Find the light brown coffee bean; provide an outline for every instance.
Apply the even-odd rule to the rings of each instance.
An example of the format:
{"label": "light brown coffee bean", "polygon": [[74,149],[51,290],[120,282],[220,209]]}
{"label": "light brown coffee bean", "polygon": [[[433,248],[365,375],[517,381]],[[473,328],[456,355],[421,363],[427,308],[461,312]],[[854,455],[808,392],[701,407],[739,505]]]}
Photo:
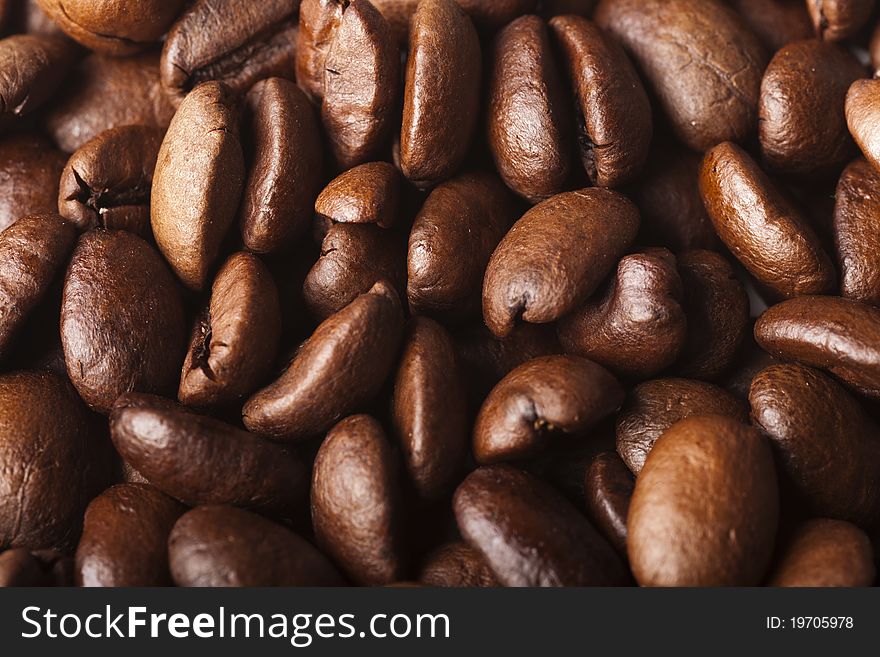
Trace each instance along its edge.
{"label": "light brown coffee bean", "polygon": [[375,224],[383,228],[391,228],[397,222],[401,201],[401,180],[396,168],[388,162],[370,162],[353,168],[341,174],[329,183],[320,193],[315,201],[314,210],[318,218],[329,223],[342,223]]}

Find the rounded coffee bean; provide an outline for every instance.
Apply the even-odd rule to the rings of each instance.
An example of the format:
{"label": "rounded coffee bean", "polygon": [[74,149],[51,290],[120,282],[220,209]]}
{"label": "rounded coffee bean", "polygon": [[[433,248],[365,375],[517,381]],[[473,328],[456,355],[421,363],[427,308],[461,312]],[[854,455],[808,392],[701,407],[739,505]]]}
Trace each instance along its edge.
{"label": "rounded coffee bean", "polygon": [[397,469],[391,448],[379,423],[365,414],[347,417],[328,433],[317,454],[312,475],[311,502],[313,524],[318,543],[354,582],[364,585],[384,585],[402,579],[408,562],[403,544],[402,503],[397,482]]}
{"label": "rounded coffee bean", "polygon": [[834,268],[819,239],[807,221],[779,191],[745,151],[733,143],[725,142],[710,150],[704,157],[700,179],[700,190],[709,215],[719,236],[732,253],[759,282],[783,297],[830,292],[835,284]]}
{"label": "rounded coffee bean", "polygon": [[829,371],[854,389],[869,397],[880,398],[880,309],[848,299],[822,296],[792,299],[772,307],[759,318],[755,326],[755,337],[761,347],[778,358],[797,361]]}
{"label": "rounded coffee bean", "polygon": [[454,541],[441,546],[428,555],[420,570],[419,581],[427,586],[451,588],[497,587],[498,584],[489,566],[478,551],[461,541]]}
{"label": "rounded coffee bean", "polygon": [[483,286],[483,313],[487,326],[496,336],[504,337],[512,331],[518,318],[534,323],[552,322],[567,314],[592,294],[636,236],[639,223],[638,210],[629,200],[613,191],[592,188],[557,195],[533,207],[513,226],[494,251],[488,265]]}
{"label": "rounded coffee bean", "polygon": [[92,501],[86,511],[83,532],[76,553],[76,581],[79,586],[98,587],[163,586],[172,584],[168,564],[167,540],[173,525],[186,509],[183,505],[146,484],[121,484],[108,489]]}
{"label": "rounded coffee bean", "polygon": [[809,38],[813,35],[813,27],[804,0],[732,0],[731,3],[751,30],[764,44],[768,52],[774,53],[787,44]]}
{"label": "rounded coffee bean", "polygon": [[632,473],[638,476],[657,439],[668,429],[681,420],[694,415],[724,415],[744,423],[748,421],[748,409],[745,403],[720,387],[706,382],[676,378],[649,380],[638,385],[631,391],[623,408],[617,416],[616,427],[616,439],[617,451]]}
{"label": "rounded coffee bean", "polygon": [[0,552],[0,588],[13,587],[38,587],[73,586],[73,571],[72,559],[54,550],[43,550],[31,551],[25,548],[14,548]]}
{"label": "rounded coffee bean", "polygon": [[392,164],[385,162],[370,162],[350,169],[332,180],[320,193],[315,201],[314,210],[319,219],[329,223],[375,224],[384,228],[391,228],[397,221],[402,192],[400,176]]}
{"label": "rounded coffee bean", "polygon": [[505,586],[608,586],[625,584],[627,580],[626,570],[613,549],[581,514],[550,486],[531,475],[507,465],[494,465],[480,468],[470,474],[458,488],[454,498],[454,508],[459,528],[465,540],[478,551],[488,564],[499,583]]}
{"label": "rounded coffee bean", "polygon": [[287,370],[272,384],[254,394],[243,407],[243,422],[250,430],[287,440],[296,440],[315,436],[328,429],[341,418],[373,399],[382,387],[396,360],[404,322],[398,296],[394,289],[378,282],[368,293],[361,295],[340,311],[323,322],[299,349]]}
{"label": "rounded coffee bean", "polygon": [[880,305],[880,199],[875,192],[880,186],[880,172],[862,158],[853,161],[843,172],[836,187],[833,224],[835,247],[841,282],[841,296],[874,305]]}
{"label": "rounded coffee bean", "polygon": [[772,453],[768,442],[756,429],[724,416],[709,415],[690,417],[675,424],[657,441],[637,479],[629,510],[627,547],[632,571],[641,586],[755,586],[762,580],[772,555],[778,516],[778,493]]}
{"label": "rounded coffee bean", "polygon": [[226,233],[235,216],[241,194],[244,175],[244,161],[238,134],[238,117],[237,101],[228,87],[219,82],[208,82],[193,90],[181,104],[170,125],[160,149],[152,185],[151,222],[157,244],[174,271],[186,286],[194,290],[204,290]]}
{"label": "rounded coffee bean", "polygon": [[307,469],[301,457],[285,447],[212,418],[196,414],[166,399],[142,394],[126,394],[117,401],[110,419],[111,436],[116,449],[125,461],[159,490],[191,506],[202,504],[227,504],[286,517],[293,515],[302,505],[308,478]]}
{"label": "rounded coffee bean", "polygon": [[840,41],[855,35],[871,16],[876,0],[807,0],[807,6],[816,34],[821,38],[827,41]]}
{"label": "rounded coffee bean", "polygon": [[277,289],[268,268],[254,255],[242,251],[230,257],[220,270],[213,284],[210,304],[194,328],[181,376],[178,397],[184,405],[210,407],[233,403],[252,393],[270,373],[277,353],[282,329],[281,313]]}
{"label": "rounded coffee bean", "polygon": [[871,80],[857,80],[850,87],[847,93],[845,105],[846,119],[850,132],[864,155],[875,168],[880,169],[880,78]]}
{"label": "rounded coffee bean", "polygon": [[152,126],[125,126],[104,131],[86,143],[72,155],[61,175],[58,200],[58,212],[82,230],[99,227],[111,230],[119,229],[128,230],[146,239],[152,238],[149,202],[154,170],[165,130]]}
{"label": "rounded coffee bean", "polygon": [[58,181],[65,164],[65,155],[55,149],[42,137],[35,134],[23,133],[0,138],[0,233],[27,214],[57,213]]}
{"label": "rounded coffee bean", "polygon": [[186,513],[175,524],[169,539],[168,550],[171,573],[177,586],[212,587],[311,586],[337,586],[343,583],[341,576],[331,563],[311,544],[288,529],[252,513],[231,507],[217,506],[202,506]]}

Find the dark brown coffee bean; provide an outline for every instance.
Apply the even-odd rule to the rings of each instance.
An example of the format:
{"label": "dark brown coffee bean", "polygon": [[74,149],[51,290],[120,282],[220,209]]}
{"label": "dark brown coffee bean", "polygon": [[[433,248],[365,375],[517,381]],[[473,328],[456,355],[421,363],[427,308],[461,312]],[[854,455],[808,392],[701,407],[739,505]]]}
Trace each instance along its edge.
{"label": "dark brown coffee bean", "polygon": [[874,8],[875,0],[807,0],[807,6],[816,34],[821,38],[827,41],[840,41],[855,35],[871,16]]}
{"label": "dark brown coffee bean", "polygon": [[779,560],[769,578],[769,585],[780,587],[868,587],[874,584],[876,573],[871,542],[867,535],[857,527],[847,522],[828,519],[815,519],[803,523],[785,547]]}
{"label": "dark brown coffee bean", "polygon": [[745,151],[733,143],[725,142],[710,150],[704,158],[700,178],[700,190],[709,215],[719,236],[732,253],[759,282],[783,297],[831,292],[835,283],[834,268],[819,239],[806,220],[773,184]]}
{"label": "dark brown coffee bean", "polygon": [[804,0],[731,0],[730,4],[735,8],[751,31],[761,39],[767,51],[773,53],[790,43],[811,37],[813,33],[813,27]]}
{"label": "dark brown coffee bean", "polygon": [[745,423],[748,419],[748,409],[745,403],[718,386],[706,382],[672,378],[647,381],[636,386],[631,392],[624,407],[617,416],[616,431],[617,451],[631,471],[638,476],[657,439],[675,423],[690,416],[711,415],[724,415]]}
{"label": "dark brown coffee bean", "polygon": [[74,252],[65,280],[61,314],[61,335],[68,375],[87,405],[106,415],[119,395],[132,391],[166,394],[175,389],[183,356],[186,332],[181,296],[176,282],[159,255],[149,244],[129,232],[94,230],[82,236]]}
{"label": "dark brown coffee bean", "polygon": [[162,86],[172,103],[177,107],[189,92],[201,83],[218,80],[227,84],[234,94],[243,94],[258,81],[275,76],[293,78],[297,37],[297,3],[286,0],[263,0],[257,3],[246,0],[196,0],[180,16],[168,32],[162,52],[160,67]]}
{"label": "dark brown coffee bean", "polygon": [[299,11],[299,35],[296,56],[296,78],[299,85],[311,100],[320,103],[324,95],[326,57],[342,19],[346,6],[345,0],[302,0]]}
{"label": "dark brown coffee bean", "polygon": [[481,55],[477,34],[469,18],[453,0],[421,0],[412,19],[410,35],[400,146],[400,164],[403,174],[417,187],[430,187],[454,175],[462,164],[470,146],[478,121],[480,97]]}
{"label": "dark brown coffee bean", "polygon": [[778,358],[797,361],[827,370],[861,393],[870,397],[880,398],[880,309],[851,300],[834,297],[803,297],[784,302],[769,309],[759,318],[755,326],[755,336],[761,347]]}
{"label": "dark brown coffee bean", "polygon": [[657,249],[649,252],[625,256],[618,264],[616,275],[602,294],[592,298],[560,321],[558,334],[564,351],[593,360],[621,376],[639,379],[649,378],[675,362],[684,344],[688,329],[686,316],[682,306],[682,283],[676,270],[675,257],[665,249]]}
{"label": "dark brown coffee bean", "polygon": [[47,294],[51,286],[65,266],[76,242],[76,230],[72,225],[55,214],[25,216],[0,234],[0,361],[8,354],[13,340],[19,333],[30,315]]}
{"label": "dark brown coffee bean", "polygon": [[419,494],[426,499],[435,499],[450,491],[457,481],[468,445],[469,429],[466,400],[462,375],[459,370],[454,345],[450,336],[442,326],[427,318],[415,317],[410,322],[395,380],[392,409],[394,425],[409,475]]}
{"label": "dark brown coffee bean", "polygon": [[76,581],[79,586],[98,587],[164,586],[172,584],[168,564],[167,541],[172,528],[179,517],[187,510],[183,505],[148,485],[142,484],[122,484],[110,488],[94,499],[86,510],[83,531],[76,553]]}
{"label": "dark brown coffee bean", "polygon": [[206,286],[226,233],[234,219],[240,198],[244,175],[244,161],[238,134],[238,119],[237,102],[230,89],[220,82],[208,82],[193,90],[181,104],[170,125],[159,152],[152,188],[151,221],[157,244],[174,271],[186,286],[194,290],[202,290]]}
{"label": "dark brown coffee bean", "polygon": [[551,29],[564,54],[574,90],[578,100],[578,142],[581,160],[590,183],[602,187],[617,187],[629,181],[640,172],[647,158],[652,135],[652,114],[647,95],[633,66],[620,46],[605,34],[593,23],[584,18],[576,16],[559,16],[550,21]]}
{"label": "dark brown coffee bean", "polygon": [[292,515],[301,507],[306,490],[308,473],[302,458],[285,447],[212,418],[196,414],[165,399],[149,395],[131,393],[119,398],[111,416],[111,437],[120,455],[154,486],[163,492],[191,506],[202,504],[228,504],[286,517]]}
{"label": "dark brown coffee bean", "polygon": [[675,424],[657,441],[637,479],[629,510],[627,547],[631,566],[637,582],[643,586],[755,586],[762,580],[772,554],[778,519],[778,493],[772,453],[768,441],[754,428],[723,415],[692,416]]}
{"label": "dark brown coffee bean", "polygon": [[682,376],[700,379],[715,379],[733,364],[739,348],[748,333],[750,312],[748,294],[728,261],[716,252],[704,250],[695,250],[679,254],[677,262],[684,293],[684,309],[687,316],[687,335],[675,370]]}
{"label": "dark brown coffee bean", "polygon": [[624,391],[614,377],[600,365],[580,357],[559,355],[534,359],[514,369],[492,390],[482,405],[475,423],[473,448],[476,461],[483,465],[532,457],[541,451],[561,435],[582,435],[619,408],[624,398]]}
{"label": "dark brown coffee bean", "polygon": [[608,451],[600,453],[593,458],[586,472],[584,484],[584,491],[588,515],[601,533],[621,555],[626,556],[627,520],[630,502],[635,485],[635,478],[617,453]]}
{"label": "dark brown coffee bean", "polygon": [[766,60],[761,43],[743,24],[734,11],[719,0],[603,0],[596,9],[595,20],[621,42],[642,70],[681,140],[694,150],[703,151],[723,141],[743,141],[753,133],[756,123],[760,81]]}
{"label": "dark brown coffee bean", "polygon": [[65,163],[65,155],[54,149],[41,135],[25,134],[11,135],[0,139],[0,233],[24,216],[31,214],[56,213],[57,209],[58,180]]}
{"label": "dark brown coffee bean", "polygon": [[461,541],[455,541],[441,546],[428,555],[420,570],[419,581],[427,586],[451,588],[497,587],[498,584],[489,566],[478,551]]}
{"label": "dark brown coffee bean", "polygon": [[812,175],[836,172],[855,155],[855,147],[848,133],[844,111],[844,103],[850,83],[865,75],[864,67],[843,48],[813,39],[808,39],[787,45],[777,52],[766,69],[761,85],[759,109],[759,136],[763,160],[771,169],[792,175]]}
{"label": "dark brown coffee bean", "polygon": [[516,207],[512,197],[497,177],[488,173],[470,173],[459,176],[436,187],[427,198],[415,220],[409,237],[407,295],[411,312],[440,316],[447,320],[458,320],[479,315],[483,280],[490,256],[515,219]]}
{"label": "dark brown coffee bean", "polygon": [[337,166],[342,170],[379,158],[389,141],[400,87],[400,58],[398,48],[390,28],[381,14],[368,0],[350,0],[342,3],[343,13],[328,50],[324,66],[324,88],[321,116]]}
{"label": "dark brown coffee bean", "polygon": [[864,155],[875,168],[880,169],[880,117],[880,79],[872,80],[856,80],[850,87],[846,95],[845,112],[848,127],[851,134]]}
{"label": "dark brown coffee bean", "polygon": [[11,587],[40,587],[73,586],[73,559],[53,550],[43,550],[31,551],[25,548],[13,548],[0,553],[0,588]]}
{"label": "dark brown coffee bean", "polygon": [[0,547],[12,547],[73,549],[79,536],[84,512],[90,500],[108,484],[110,479],[109,456],[110,449],[105,437],[70,385],[61,377],[53,374],[22,372],[0,376],[0,462],[4,463],[0,471]]}
{"label": "dark brown coffee bean", "polygon": [[625,568],[611,547],[579,512],[552,488],[532,475],[505,464],[479,468],[468,476],[455,492],[454,507],[459,528],[466,541],[483,556],[498,581],[505,586],[605,586],[625,584],[627,577]]}
{"label": "dark brown coffee bean", "polygon": [[396,360],[404,322],[397,292],[383,283],[377,283],[369,292],[360,296],[338,313],[325,320],[299,349],[287,370],[273,383],[251,397],[244,407],[243,422],[250,430],[288,440],[295,440],[315,436],[328,429],[341,418],[373,399],[382,387]]}
{"label": "dark brown coffee bean", "polygon": [[96,2],[89,0],[37,0],[40,6],[68,35],[91,50],[115,56],[127,56],[140,51],[159,41],[185,4],[184,0],[151,0]]}
{"label": "dark brown coffee bean", "polygon": [[119,58],[91,55],[85,58],[71,76],[72,82],[66,87],[64,97],[47,112],[46,127],[50,135],[62,150],[72,153],[99,134],[112,128],[128,125],[150,125],[166,129],[175,111],[160,87],[158,68],[158,55],[153,52],[133,57]]}
{"label": "dark brown coffee bean", "polygon": [[500,32],[494,44],[491,75],[489,83],[488,138],[496,166],[504,182],[519,195],[534,203],[564,191],[571,170],[571,120],[569,106],[556,64],[546,24],[538,16],[524,16],[512,22]]}
{"label": "dark brown coffee bean", "polygon": [[388,162],[372,162],[357,166],[343,173],[329,183],[318,196],[313,209],[320,220],[330,223],[342,223],[375,224],[384,228],[390,228],[396,223],[401,201],[401,180],[396,168]]}
{"label": "dark brown coffee bean", "polygon": [[555,321],[575,308],[592,294],[636,236],[639,222],[638,210],[629,200],[613,191],[592,188],[556,195],[529,210],[510,230],[495,250],[488,264],[483,286],[483,313],[487,326],[496,336],[503,337],[510,333],[519,317],[528,322],[543,323]]}
{"label": "dark brown coffee bean", "polygon": [[880,428],[868,416],[856,400],[832,379],[813,369],[795,364],[779,364],[761,371],[753,380],[749,396],[754,423],[772,440],[780,468],[802,501],[817,515],[851,521],[869,527],[880,520],[880,502],[875,493],[880,483]]}
{"label": "dark brown coffee bean", "polygon": [[312,214],[312,207],[320,188],[323,159],[319,124],[316,113],[301,90],[291,81],[281,78],[269,78],[254,85],[245,98],[244,139],[247,152],[248,171],[239,216],[243,241],[247,248],[258,253],[271,253],[282,249],[307,232]]}
{"label": "dark brown coffee bean", "polygon": [[231,507],[217,506],[202,506],[185,514],[176,522],[169,539],[169,562],[174,582],[179,586],[212,587],[309,586],[337,586],[342,584],[342,578],[328,559],[304,539],[286,528],[252,513]]}
{"label": "dark brown coffee bean", "polygon": [[270,373],[278,350],[282,326],[277,288],[268,269],[257,257],[240,251],[229,258],[219,272],[214,282],[209,306],[194,328],[181,376],[178,397],[183,404],[199,407],[208,407],[234,403],[255,391]]}
{"label": "dark brown coffee bean", "polygon": [[318,452],[313,469],[311,496],[312,518],[317,541],[354,582],[364,585],[383,585],[399,580],[404,576],[407,560],[403,544],[402,503],[398,489],[396,464],[389,444],[379,423],[367,415],[357,415],[344,419],[328,433]]}
{"label": "dark brown coffee bean", "polygon": [[151,126],[126,126],[105,131],[86,143],[72,155],[61,175],[58,200],[58,212],[82,230],[99,227],[111,230],[119,229],[128,230],[146,239],[152,238],[149,203],[154,169],[164,134],[164,129]]}
{"label": "dark brown coffee bean", "polygon": [[851,163],[843,172],[837,184],[833,220],[834,239],[838,266],[840,270],[842,296],[874,305],[880,305],[880,197],[875,193],[880,187],[880,172],[861,158]]}

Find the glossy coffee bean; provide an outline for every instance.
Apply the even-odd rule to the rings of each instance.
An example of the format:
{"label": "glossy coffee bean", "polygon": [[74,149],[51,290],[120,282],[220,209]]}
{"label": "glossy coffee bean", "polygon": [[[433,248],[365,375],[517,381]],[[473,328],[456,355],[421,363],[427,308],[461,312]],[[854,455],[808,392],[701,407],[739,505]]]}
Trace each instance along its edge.
{"label": "glossy coffee bean", "polygon": [[64,167],[65,158],[64,154],[56,150],[42,137],[35,134],[26,133],[0,137],[0,233],[25,215],[57,212],[58,179]]}
{"label": "glossy coffee bean", "polygon": [[483,313],[487,326],[497,337],[509,335],[520,316],[525,322],[544,323],[555,321],[575,308],[592,294],[634,238],[638,230],[639,214],[634,205],[622,195],[603,189],[586,189],[557,195],[532,208],[514,225],[495,250],[488,264],[483,286]]}
{"label": "glossy coffee bean", "polygon": [[385,162],[370,162],[354,167],[336,177],[320,192],[314,205],[314,211],[318,219],[330,223],[375,224],[383,228],[390,228],[397,222],[401,200],[402,186],[399,174],[392,164]]}
{"label": "glossy coffee bean", "polygon": [[813,26],[804,0],[731,0],[730,4],[735,8],[751,31],[762,41],[767,51],[773,53],[792,42],[803,40],[813,36]]}
{"label": "glossy coffee bean", "polygon": [[763,349],[780,359],[793,360],[829,371],[854,389],[869,397],[880,398],[880,309],[851,300],[834,297],[803,297],[785,302],[772,307],[759,318],[755,326],[755,338]]}
{"label": "glossy coffee bean", "polygon": [[632,472],[638,476],[657,439],[667,430],[677,422],[691,416],[714,415],[724,415],[745,423],[748,419],[748,409],[744,403],[719,386],[700,381],[672,378],[647,381],[636,386],[628,395],[626,403],[618,415],[616,422],[616,443],[618,453]]}
{"label": "glossy coffee bean", "polygon": [[875,4],[874,0],[807,0],[807,7],[817,36],[827,41],[840,41],[854,36],[867,21],[871,15]]}
{"label": "glossy coffee bean", "polygon": [[62,172],[59,185],[58,212],[72,222],[81,230],[99,227],[111,230],[127,230],[149,240],[152,236],[150,221],[150,193],[157,156],[164,136],[164,129],[152,126],[124,126],[104,131],[89,141],[73,154]]}
{"label": "glossy coffee bean", "polygon": [[123,484],[109,488],[91,502],[86,511],[82,536],[76,550],[76,581],[79,586],[100,587],[145,586],[163,586],[172,584],[168,564],[167,540],[170,532],[178,517],[187,510],[183,505],[146,484]]}
{"label": "glossy coffee bean", "polygon": [[419,581],[425,585],[437,587],[452,588],[494,587],[498,584],[488,564],[478,551],[461,541],[454,541],[441,546],[428,555],[420,568]]}
{"label": "glossy coffee bean", "polygon": [[655,444],[636,482],[628,517],[627,547],[633,574],[641,586],[721,586],[756,585],[762,580],[772,554],[778,519],[778,492],[772,454],[768,442],[756,429],[724,416],[692,416],[673,425]]}
{"label": "glossy coffee bean", "polygon": [[505,586],[612,586],[626,583],[627,575],[624,567],[612,548],[582,515],[550,486],[531,475],[507,465],[496,465],[477,469],[467,477],[457,489],[454,500],[454,508],[459,528],[465,540],[481,554],[488,564],[499,583]]}
{"label": "glossy coffee bean", "polygon": [[585,475],[584,490],[588,515],[602,534],[615,548],[622,555],[626,556],[627,518],[630,502],[635,485],[635,479],[626,465],[615,452],[601,452],[592,459]]}
{"label": "glossy coffee bean", "polygon": [[318,543],[354,582],[364,585],[388,584],[401,579],[407,566],[407,555],[403,544],[402,503],[398,488],[396,463],[389,443],[379,423],[367,415],[356,415],[347,418],[335,426],[327,435],[317,455],[313,470],[311,496],[312,519]]}
{"label": "glossy coffee bean", "polygon": [[852,136],[866,158],[876,168],[880,168],[880,129],[878,129],[878,116],[880,116],[880,80],[856,80],[850,87],[846,95],[845,112],[848,127]]}
{"label": "glossy coffee bean", "polygon": [[187,512],[177,521],[169,537],[168,550],[171,573],[177,586],[212,587],[304,586],[337,586],[342,584],[342,578],[328,559],[303,538],[286,528],[259,516],[236,508],[220,506],[202,506]]}
{"label": "glossy coffee bean", "polygon": [[286,517],[294,514],[302,505],[307,482],[307,469],[301,457],[287,448],[213,418],[196,414],[164,398],[141,394],[128,394],[121,397],[114,406],[110,423],[112,440],[122,458],[159,490],[191,506],[202,504],[227,504]]}
{"label": "glossy coffee bean", "polygon": [[880,200],[874,192],[880,187],[880,172],[862,158],[852,162],[842,173],[836,188],[833,224],[835,247],[841,282],[841,296],[874,305],[880,305]]}

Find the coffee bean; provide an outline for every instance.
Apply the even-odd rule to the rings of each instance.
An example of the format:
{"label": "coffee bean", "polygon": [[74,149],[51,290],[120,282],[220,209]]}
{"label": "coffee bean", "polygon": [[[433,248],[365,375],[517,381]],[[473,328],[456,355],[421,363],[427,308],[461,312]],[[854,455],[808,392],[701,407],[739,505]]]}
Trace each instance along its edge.
{"label": "coffee bean", "polygon": [[24,216],[31,214],[57,213],[58,179],[64,167],[65,158],[64,154],[56,150],[42,137],[36,134],[24,133],[0,138],[0,233]]}
{"label": "coffee bean", "polygon": [[764,575],[772,554],[778,519],[778,494],[772,454],[768,442],[757,430],[734,419],[716,415],[690,417],[673,425],[657,441],[637,479],[629,510],[627,546],[633,574],[641,586],[720,586],[757,585]]}
{"label": "coffee bean", "polygon": [[398,219],[402,188],[400,177],[394,166],[386,162],[370,162],[352,168],[332,180],[320,193],[315,201],[314,210],[318,218],[329,223],[375,224],[383,228],[391,228]]}
{"label": "coffee bean", "polygon": [[880,201],[874,191],[880,187],[880,173],[865,160],[859,159],[852,162],[841,175],[836,189],[833,222],[835,247],[841,282],[841,296],[875,305],[880,305],[880,215]]}
{"label": "coffee bean", "polygon": [[490,568],[478,551],[461,541],[455,541],[443,545],[428,555],[420,570],[419,581],[428,586],[441,587],[469,588],[478,587],[496,587],[498,584]]}
{"label": "coffee bean", "polygon": [[731,0],[731,3],[754,34],[761,39],[767,51],[772,53],[793,42],[809,38],[813,35],[813,26],[804,0]]}
{"label": "coffee bean", "polygon": [[296,55],[296,78],[299,85],[311,100],[319,102],[323,99],[324,93],[326,59],[336,31],[339,27],[347,3],[343,0],[302,0],[299,11],[299,36]]}
{"label": "coffee bean", "polygon": [[635,484],[634,477],[620,457],[614,452],[601,452],[592,459],[585,475],[584,490],[588,515],[603,535],[622,556],[626,557],[627,517],[631,498]]}
{"label": "coffee bean", "polygon": [[880,80],[856,80],[850,87],[846,95],[845,112],[848,128],[855,141],[868,161],[876,168],[880,168],[880,130],[878,130],[878,113],[880,113]]}
{"label": "coffee bean", "polygon": [[73,586],[73,560],[53,550],[45,550],[31,551],[25,548],[15,548],[0,552],[0,588],[11,587],[38,587]]}
{"label": "coffee bean", "polygon": [[855,35],[871,16],[874,8],[874,0],[807,0],[807,7],[817,36],[827,41],[840,41]]}

